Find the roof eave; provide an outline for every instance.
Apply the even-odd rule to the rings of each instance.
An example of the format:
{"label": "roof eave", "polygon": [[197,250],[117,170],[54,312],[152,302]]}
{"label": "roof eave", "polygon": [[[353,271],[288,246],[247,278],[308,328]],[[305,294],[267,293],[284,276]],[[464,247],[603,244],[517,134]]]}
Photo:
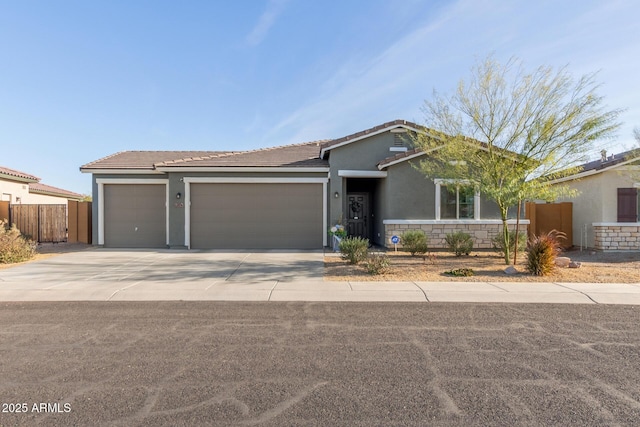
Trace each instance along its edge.
{"label": "roof eave", "polygon": [[164,174],[158,170],[149,168],[87,168],[81,167],[80,169],[80,173],[102,174]]}
{"label": "roof eave", "polygon": [[315,172],[322,173],[329,172],[330,168],[323,166],[198,166],[163,166],[156,169],[160,172],[242,172],[267,172],[304,173]]}

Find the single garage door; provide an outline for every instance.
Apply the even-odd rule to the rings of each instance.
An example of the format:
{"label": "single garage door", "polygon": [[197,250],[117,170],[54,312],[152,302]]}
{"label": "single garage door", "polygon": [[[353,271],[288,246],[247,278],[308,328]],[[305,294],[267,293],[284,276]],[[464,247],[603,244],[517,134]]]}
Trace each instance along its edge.
{"label": "single garage door", "polygon": [[132,184],[104,184],[104,243],[106,247],[129,248],[166,248],[166,185],[146,184],[142,185]]}
{"label": "single garage door", "polygon": [[295,183],[267,183],[249,184],[243,183],[203,184],[191,184],[191,248],[203,249],[317,249],[323,247],[323,184]]}

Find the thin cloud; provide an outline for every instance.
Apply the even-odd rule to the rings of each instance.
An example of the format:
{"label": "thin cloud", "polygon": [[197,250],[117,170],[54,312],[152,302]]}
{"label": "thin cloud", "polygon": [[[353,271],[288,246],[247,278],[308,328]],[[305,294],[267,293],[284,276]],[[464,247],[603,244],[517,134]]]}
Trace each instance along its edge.
{"label": "thin cloud", "polygon": [[288,0],[269,0],[266,9],[260,17],[257,23],[252,30],[246,37],[246,42],[251,46],[257,46],[265,39],[269,31],[276,21],[278,17],[282,12]]}

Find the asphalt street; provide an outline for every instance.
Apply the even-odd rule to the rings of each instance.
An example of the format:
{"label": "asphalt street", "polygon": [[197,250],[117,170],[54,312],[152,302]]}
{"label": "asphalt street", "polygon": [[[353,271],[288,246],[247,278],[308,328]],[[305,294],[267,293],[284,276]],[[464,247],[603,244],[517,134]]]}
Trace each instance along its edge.
{"label": "asphalt street", "polygon": [[0,382],[0,425],[92,426],[297,425],[325,426],[420,425],[636,425],[640,417],[640,310],[634,306],[527,304],[228,302],[9,302],[0,304]]}

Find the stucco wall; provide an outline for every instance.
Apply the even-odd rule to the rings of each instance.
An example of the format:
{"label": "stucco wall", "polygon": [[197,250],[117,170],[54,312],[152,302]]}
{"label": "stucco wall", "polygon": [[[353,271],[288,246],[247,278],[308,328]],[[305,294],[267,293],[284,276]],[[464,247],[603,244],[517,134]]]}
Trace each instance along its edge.
{"label": "stucco wall", "polygon": [[29,192],[29,183],[0,180],[0,196],[1,200],[9,201],[14,204],[67,204],[67,199],[63,197],[58,197],[32,193]]}
{"label": "stucco wall", "polygon": [[[564,198],[558,201],[568,201],[573,203],[573,228],[574,244],[589,247],[596,248],[595,231],[592,223],[603,222],[611,223],[617,221],[617,188],[633,187],[636,180],[622,169],[607,171],[566,183],[569,187],[579,191],[579,195],[574,198]],[[586,245],[583,238],[586,229]]]}

